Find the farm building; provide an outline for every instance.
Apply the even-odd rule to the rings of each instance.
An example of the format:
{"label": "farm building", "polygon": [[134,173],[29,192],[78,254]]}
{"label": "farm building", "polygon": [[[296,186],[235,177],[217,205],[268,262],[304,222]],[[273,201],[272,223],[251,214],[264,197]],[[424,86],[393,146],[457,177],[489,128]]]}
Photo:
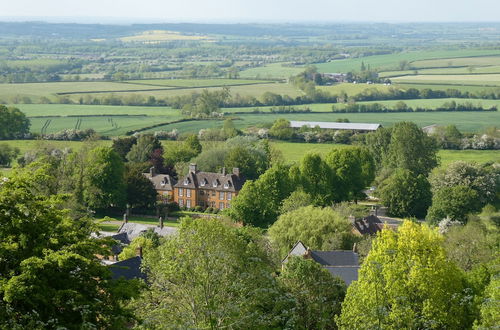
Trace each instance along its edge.
{"label": "farm building", "polygon": [[301,121],[290,121],[290,127],[295,128],[300,128],[304,126],[311,127],[311,128],[318,127],[322,129],[345,130],[359,131],[364,132],[371,131],[375,131],[383,126],[381,124],[371,123],[353,123],[331,122],[323,122]]}

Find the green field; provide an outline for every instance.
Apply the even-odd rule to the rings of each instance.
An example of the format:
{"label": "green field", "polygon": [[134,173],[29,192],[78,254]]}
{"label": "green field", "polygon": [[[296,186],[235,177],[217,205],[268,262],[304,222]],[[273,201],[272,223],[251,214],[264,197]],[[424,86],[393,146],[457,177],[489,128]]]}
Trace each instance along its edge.
{"label": "green field", "polygon": [[[137,85],[128,83],[108,82],[54,82],[50,83],[30,83],[8,84],[0,84],[0,99],[9,100],[15,95],[37,98],[42,96],[49,97],[49,98],[59,93],[95,92],[116,91],[128,91],[148,89],[152,87],[146,87],[143,85]],[[38,100],[34,99],[35,103]]]}
{"label": "green field", "polygon": [[157,107],[135,106],[117,106],[95,105],[63,104],[14,104],[13,106],[18,108],[25,113],[28,117],[39,116],[53,116],[98,115],[136,115],[159,116],[170,116],[174,118],[180,117],[180,111],[169,107]]}
{"label": "green field", "polygon": [[397,69],[401,61],[407,61],[413,64],[417,61],[422,62],[426,60],[445,59],[446,65],[447,67],[450,60],[453,62],[454,58],[458,58],[484,56],[491,56],[500,55],[500,50],[458,49],[454,50],[417,51],[409,51],[392,54],[370,56],[331,61],[326,63],[315,64],[320,72],[330,73],[339,72],[360,71],[362,61],[367,66],[369,65],[372,69],[395,70]]}
{"label": "green field", "polygon": [[400,71],[388,71],[379,73],[379,77],[385,78],[388,77],[393,77],[407,75],[415,75],[415,73],[422,75],[449,75],[472,74],[493,74],[500,73],[500,66],[488,66],[486,67],[469,67],[447,68],[425,69],[412,70]]}
{"label": "green field", "polygon": [[[420,99],[400,100],[378,101],[357,102],[357,104],[367,104],[378,103],[390,108],[394,107],[397,103],[402,101],[411,107],[416,108],[416,107],[430,109],[434,109],[443,105],[444,103],[453,101],[460,105],[468,102],[478,106],[482,106],[485,108],[490,108],[494,106],[500,107],[500,100],[476,99],[454,98],[440,98],[438,99]],[[308,108],[312,111],[317,112],[332,112],[332,105],[337,109],[343,109],[347,105],[340,103],[318,103],[316,104],[307,104],[292,106],[290,108],[299,109],[303,109]],[[279,107],[266,106],[261,107],[247,107],[223,108],[221,111],[228,113],[240,112],[251,113],[257,110],[270,113],[272,109],[275,109]]]}
{"label": "green field", "polygon": [[467,75],[421,75],[403,76],[391,78],[394,83],[410,83],[433,84],[464,85],[496,86],[500,86],[500,74],[469,74]]}
{"label": "green field", "polygon": [[257,80],[235,79],[153,79],[149,80],[136,80],[126,81],[129,83],[134,84],[158,86],[179,87],[203,87],[226,86],[232,86],[254,84],[264,83],[268,83],[268,81]]}
{"label": "green field", "polygon": [[262,66],[248,69],[247,69],[240,72],[240,77],[245,78],[268,79],[287,79],[291,76],[296,75],[304,70],[304,67],[291,66],[287,66],[287,63],[273,63]]}
{"label": "green field", "polygon": [[368,89],[374,89],[383,92],[388,92],[392,88],[399,88],[399,86],[391,85],[390,86],[381,84],[363,84],[345,83],[342,83],[329,86],[318,86],[317,88],[324,91],[328,92],[334,95],[338,95],[341,93],[345,93],[349,96],[355,95],[360,93]]}
{"label": "green field", "polygon": [[448,58],[437,59],[429,60],[425,60],[413,61],[411,64],[412,67],[419,68],[440,68],[451,67],[486,66],[491,66],[500,65],[500,56],[490,56],[470,57]]}
{"label": "green field", "polygon": [[[261,126],[264,124],[270,124],[279,118],[284,118],[290,120],[321,121],[334,121],[340,118],[348,118],[351,122],[364,123],[379,123],[385,126],[389,126],[397,122],[404,121],[411,121],[422,127],[434,124],[446,126],[451,124],[456,125],[458,129],[464,132],[477,132],[494,125],[500,122],[500,112],[419,112],[411,113],[407,112],[401,113],[313,113],[287,114],[236,114],[234,122],[235,126],[241,129],[251,126]],[[151,129],[150,132],[165,130],[177,129],[181,132],[197,132],[203,128],[222,127],[223,121],[192,121],[172,124]]]}

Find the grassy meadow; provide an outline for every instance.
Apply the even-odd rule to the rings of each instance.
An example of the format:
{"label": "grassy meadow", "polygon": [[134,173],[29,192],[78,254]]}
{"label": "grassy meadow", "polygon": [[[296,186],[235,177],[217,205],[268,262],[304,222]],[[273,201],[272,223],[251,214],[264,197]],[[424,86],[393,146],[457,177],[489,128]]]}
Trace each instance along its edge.
{"label": "grassy meadow", "polygon": [[303,71],[305,67],[296,66],[292,66],[288,63],[272,63],[261,66],[247,69],[240,72],[240,77],[243,78],[269,79],[287,79],[291,76],[296,75]]}

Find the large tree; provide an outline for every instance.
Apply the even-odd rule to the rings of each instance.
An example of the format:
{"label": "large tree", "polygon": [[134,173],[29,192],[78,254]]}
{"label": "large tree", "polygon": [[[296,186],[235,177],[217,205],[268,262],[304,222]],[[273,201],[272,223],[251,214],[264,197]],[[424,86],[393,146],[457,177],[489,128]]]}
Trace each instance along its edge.
{"label": "large tree", "polygon": [[424,218],[431,203],[432,195],[430,189],[430,185],[424,175],[416,175],[408,170],[402,169],[398,169],[378,187],[377,196],[381,199],[383,204],[388,207],[388,213],[393,216],[405,217],[406,216]]}
{"label": "large tree", "polygon": [[124,164],[119,155],[111,147],[97,147],[89,152],[86,165],[83,172],[83,199],[85,204],[90,207],[96,209],[106,208],[112,206],[123,206],[126,199],[124,177]]}
{"label": "large tree", "polygon": [[301,240],[304,244],[312,249],[322,250],[341,249],[351,249],[355,239],[352,233],[352,226],[349,221],[330,208],[324,208],[307,206],[281,215],[278,219],[269,229],[268,233],[272,242],[282,256],[286,255],[297,241]]}
{"label": "large tree", "polygon": [[126,137],[120,137],[113,139],[113,141],[112,148],[119,154],[123,161],[127,161],[126,155],[127,157],[127,155],[130,151],[133,145],[137,144],[137,137],[135,136],[130,136]]}
{"label": "large tree", "polygon": [[428,220],[435,224],[444,219],[449,218],[454,221],[459,221],[463,223],[467,223],[467,216],[472,213],[481,211],[481,204],[480,204],[477,192],[469,187],[464,185],[458,185],[456,186],[443,188],[435,192],[432,198],[432,206],[428,209],[427,220]]}
{"label": "large tree", "polygon": [[471,326],[464,294],[464,276],[458,267],[447,259],[442,244],[442,237],[436,230],[406,220],[397,232],[385,228],[373,242],[371,250],[360,269],[358,281],[353,282],[348,289],[346,297],[343,303],[341,316],[337,320],[340,329],[463,329]]}
{"label": "large tree", "polygon": [[13,147],[7,144],[3,143],[1,144],[0,145],[0,167],[3,166],[9,167],[11,163],[19,153],[19,148]]}
{"label": "large tree", "polygon": [[126,154],[126,159],[131,162],[135,162],[140,163],[149,161],[153,152],[157,149],[162,149],[161,143],[155,136],[151,135],[142,135],[137,138],[137,142],[131,146],[130,151]]}
{"label": "large tree", "polygon": [[106,242],[91,238],[91,234],[94,229],[91,220],[84,218],[74,220],[68,216],[68,211],[60,209],[65,196],[39,194],[35,182],[46,180],[36,172],[25,173],[19,172],[0,182],[0,329],[19,329],[66,328],[70,329],[91,328],[108,328],[124,326],[126,314],[120,305],[123,297],[120,289],[110,279],[110,273],[96,258],[96,254],[107,255]]}
{"label": "large tree", "polygon": [[245,183],[242,189],[234,200],[230,210],[230,215],[233,220],[247,224],[262,227],[266,227],[274,223],[279,215],[281,205],[284,199],[288,197],[292,191],[293,186],[288,174],[289,170],[287,166],[278,164],[269,169],[255,181],[249,180]]}
{"label": "large tree", "polygon": [[141,168],[137,166],[129,165],[126,168],[124,178],[126,193],[126,202],[132,207],[143,207],[145,208],[154,206],[156,202],[158,194],[154,188],[154,186],[150,180],[142,174]]}
{"label": "large tree", "polygon": [[136,303],[135,306],[145,328],[157,327],[160,323],[173,328],[211,328],[280,328],[284,326],[279,316],[286,302],[284,293],[280,290],[271,274],[274,266],[262,239],[255,229],[230,227],[214,219],[183,219],[178,234],[167,240],[155,250],[145,255],[144,264],[147,270],[150,287]]}
{"label": "large tree", "polygon": [[500,175],[496,173],[486,166],[471,162],[460,161],[456,161],[444,168],[440,168],[436,170],[430,175],[429,180],[432,186],[433,193],[435,193],[444,188],[449,188],[460,185],[466,186],[471,189],[477,192],[477,202],[482,206],[493,201],[497,191],[499,189],[498,185]]}
{"label": "large tree", "polygon": [[411,122],[401,122],[395,124],[391,133],[391,139],[384,162],[387,167],[394,169],[405,169],[410,171],[417,175],[428,175],[433,168],[437,166],[438,162],[437,151],[437,145],[435,139],[426,135],[417,125]]}
{"label": "large tree", "polygon": [[341,303],[344,299],[346,288],[344,282],[339,278],[333,276],[317,262],[299,257],[294,256],[288,259],[278,279],[280,283],[296,302],[293,316],[295,329],[336,329],[336,325],[333,321],[333,317],[340,314]]}
{"label": "large tree", "polygon": [[0,105],[0,140],[5,139],[12,139],[21,138],[25,135],[29,133],[30,122],[26,115],[17,108],[13,107],[7,107],[3,105]]}

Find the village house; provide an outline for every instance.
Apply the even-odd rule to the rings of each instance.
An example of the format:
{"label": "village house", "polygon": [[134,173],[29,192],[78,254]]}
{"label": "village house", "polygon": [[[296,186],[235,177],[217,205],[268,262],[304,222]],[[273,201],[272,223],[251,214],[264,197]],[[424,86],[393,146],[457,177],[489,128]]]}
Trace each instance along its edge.
{"label": "village house", "polygon": [[342,279],[348,287],[354,280],[355,282],[358,278],[358,273],[359,267],[358,254],[353,251],[347,250],[319,251],[312,250],[307,247],[299,240],[293,247],[282,263],[285,264],[291,256],[297,256],[313,260],[323,266],[332,276],[336,276]]}
{"label": "village house", "polygon": [[153,184],[161,199],[167,202],[175,202],[181,207],[192,208],[198,206],[205,208],[209,207],[221,209],[230,208],[232,201],[240,191],[245,181],[238,168],[233,168],[232,172],[228,173],[224,167],[220,173],[206,172],[199,171],[196,164],[190,164],[188,174],[176,181],[168,175],[156,174],[154,168],[151,168],[149,173],[143,173]]}

